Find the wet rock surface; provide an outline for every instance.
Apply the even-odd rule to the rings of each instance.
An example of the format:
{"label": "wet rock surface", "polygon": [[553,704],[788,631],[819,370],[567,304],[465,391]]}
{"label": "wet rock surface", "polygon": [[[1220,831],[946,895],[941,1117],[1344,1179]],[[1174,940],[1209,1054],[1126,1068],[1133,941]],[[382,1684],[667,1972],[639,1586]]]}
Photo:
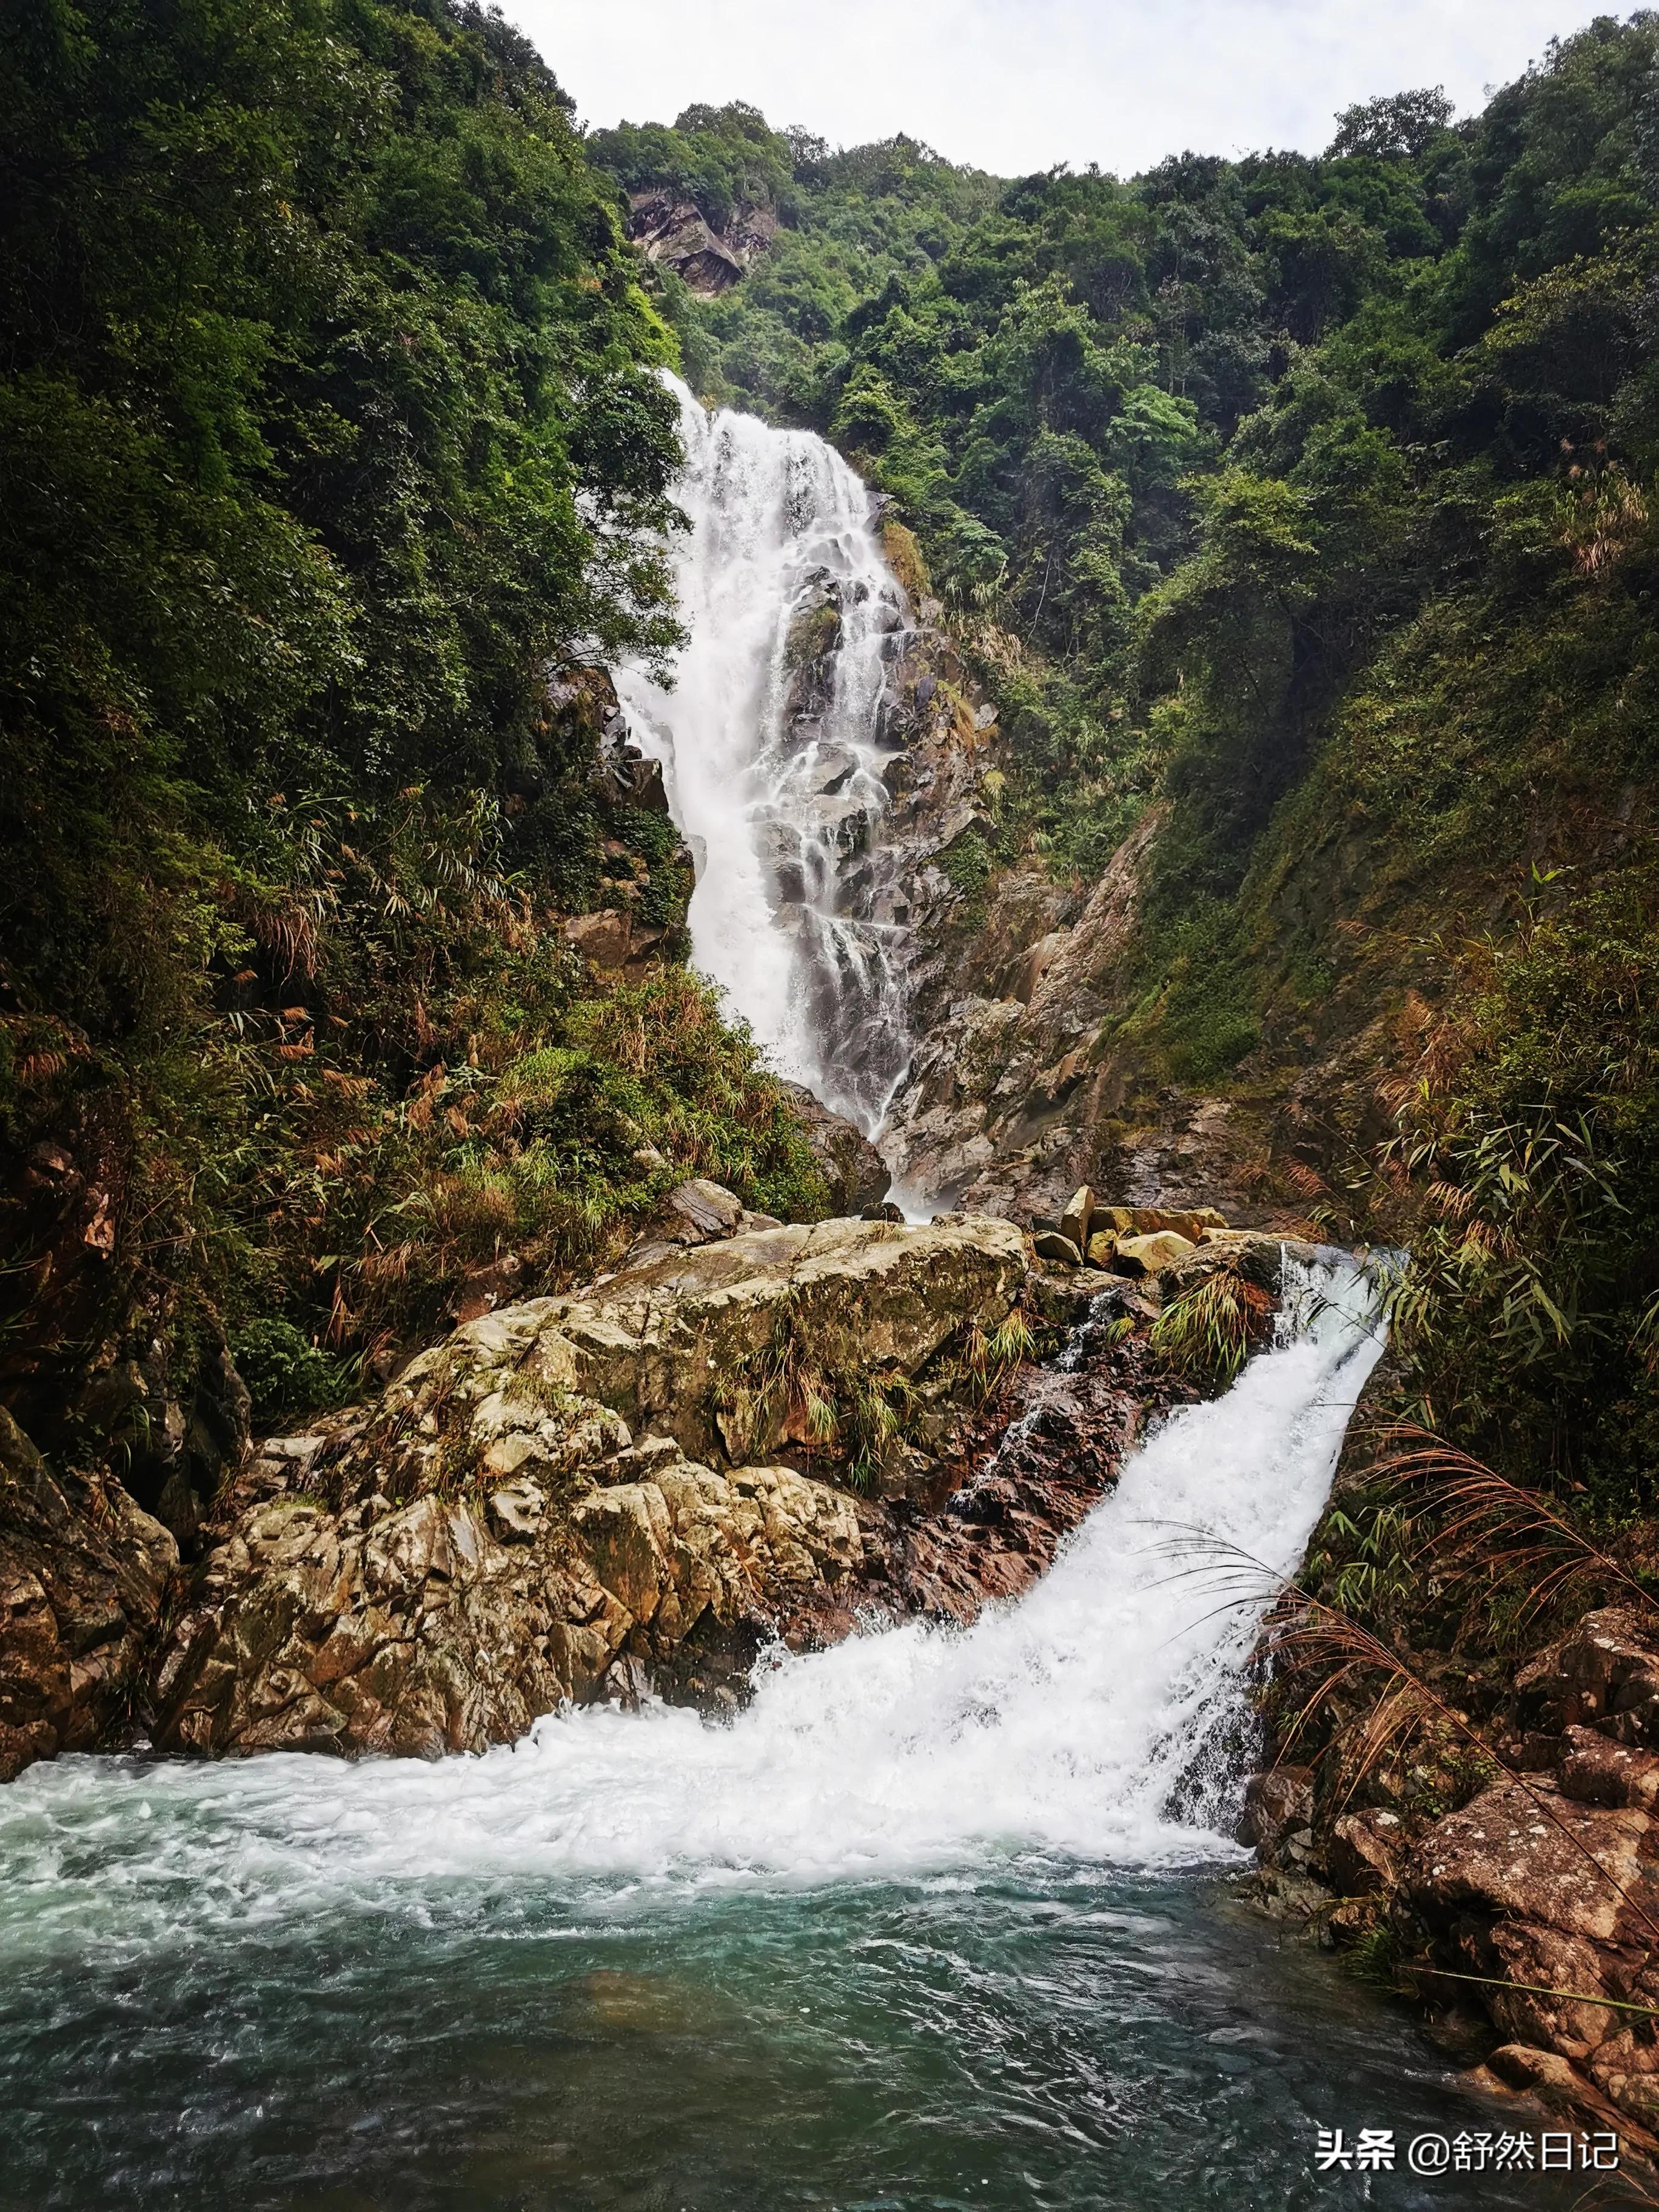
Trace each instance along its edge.
{"label": "wet rock surface", "polygon": [[803,1085],[786,1082],[783,1086],[803,1126],[830,1192],[830,1203],[836,1215],[857,1215],[883,1201],[889,1186],[890,1174],[878,1152],[854,1122],[827,1107]]}
{"label": "wet rock surface", "polygon": [[1659,2158],[1659,1741],[1654,1699],[1659,1683],[1659,1619],[1629,1607],[1597,1609],[1516,1668],[1492,1729],[1503,1763],[1488,1762],[1467,1802],[1437,1812],[1406,1760],[1363,1778],[1356,1794],[1392,1802],[1357,1803],[1352,1775],[1341,1788],[1305,1766],[1267,1770],[1249,1784],[1240,1838],[1257,1845],[1273,1909],[1285,1911],[1284,1881],[1299,1885],[1293,1908],[1340,1942],[1383,1933],[1426,2000],[1444,2008],[1477,2048],[1484,2086],[1528,2095],[1582,2125],[1617,2128],[1629,2151]]}
{"label": "wet rock surface", "polygon": [[[744,1232],[627,1269],[574,1295],[503,1309],[470,1325],[408,1368],[380,1403],[262,1447],[226,1501],[210,1554],[191,1581],[155,1672],[155,1741],[165,1748],[224,1753],[278,1748],[436,1754],[513,1738],[562,1701],[657,1694],[714,1705],[738,1701],[757,1651],[770,1639],[806,1648],[844,1637],[873,1617],[970,1620],[988,1599],[1018,1596],[1109,1483],[1147,1412],[1178,1396],[1133,1332],[1153,1310],[1115,1278],[1083,1302],[1094,1314],[1057,1365],[1019,1357],[987,1365],[984,1346],[1036,1285],[1029,1243],[1006,1222],[956,1216],[925,1226],[851,1221]],[[908,1419],[854,1468],[856,1401],[842,1401],[843,1437],[827,1437],[825,1413],[844,1388],[904,1396]],[[836,1346],[855,1330],[858,1368],[837,1375]]]}

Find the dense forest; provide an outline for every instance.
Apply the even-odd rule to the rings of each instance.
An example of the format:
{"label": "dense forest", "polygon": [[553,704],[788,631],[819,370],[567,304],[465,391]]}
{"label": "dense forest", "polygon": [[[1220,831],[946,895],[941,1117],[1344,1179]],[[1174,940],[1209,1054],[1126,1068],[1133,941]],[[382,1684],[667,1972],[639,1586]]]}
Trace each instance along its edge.
{"label": "dense forest", "polygon": [[828,432],[917,532],[934,586],[1004,708],[1006,793],[994,836],[953,859],[981,877],[1031,851],[1089,880],[1148,804],[1165,809],[1146,884],[1139,992],[1119,1026],[1156,1081],[1294,1101],[1304,1121],[1279,1164],[1279,1188],[1335,1230],[1410,1243],[1417,1261],[1396,1314],[1401,1407],[1524,1474],[1592,1489],[1610,1514],[1650,1505],[1659,1429],[1659,1095],[1655,1047],[1655,474],[1659,464],[1659,26],[1649,14],[1594,23],[1462,122],[1435,89],[1377,99],[1342,114],[1323,155],[1175,155],[1137,179],[1062,169],[1002,184],[903,139],[839,154],[738,106],[594,134],[589,150],[633,194],[669,190],[719,224],[769,206],[781,228],[748,277],[710,301],[664,275],[659,293],[693,380],[710,395]]}
{"label": "dense forest", "polygon": [[501,1256],[550,1270],[586,1260],[684,1173],[708,1168],[758,1202],[822,1208],[813,1163],[770,1080],[682,967],[596,996],[560,922],[625,886],[649,922],[678,929],[691,875],[669,823],[596,784],[588,703],[552,672],[624,651],[661,655],[679,636],[663,562],[675,412],[654,372],[676,344],[641,290],[611,185],[591,170],[555,77],[497,15],[392,0],[145,7],[29,0],[0,23],[0,1129],[4,1140],[6,1395],[43,1443],[94,1452],[115,1443],[147,1504],[151,1425],[232,1347],[259,1421],[342,1394],[381,1345],[441,1325],[470,1279]]}
{"label": "dense forest", "polygon": [[[9,0],[0,10],[0,1802],[12,2153],[43,2203],[80,2203],[77,2160],[157,2203],[249,2201],[484,2201],[983,2203],[1196,2201],[1227,2163],[1283,2173],[1285,2203],[1359,2121],[1510,2126],[1499,2085],[1659,2168],[1659,14],[1596,19],[1465,118],[1434,88],[1350,106],[1325,148],[996,178],[907,138],[841,149],[738,103],[591,130],[533,46],[481,0]],[[690,956],[758,945],[821,1073],[880,1065],[885,1154],[780,1073]],[[1272,1955],[1293,1929],[1437,2016],[1443,2051],[1359,2027]],[[701,605],[722,657],[642,738]],[[1491,2145],[1468,2133],[1413,2138],[1479,2203]],[[696,420],[695,394],[835,444]],[[1233,1897],[1279,1919],[1254,1967]]]}

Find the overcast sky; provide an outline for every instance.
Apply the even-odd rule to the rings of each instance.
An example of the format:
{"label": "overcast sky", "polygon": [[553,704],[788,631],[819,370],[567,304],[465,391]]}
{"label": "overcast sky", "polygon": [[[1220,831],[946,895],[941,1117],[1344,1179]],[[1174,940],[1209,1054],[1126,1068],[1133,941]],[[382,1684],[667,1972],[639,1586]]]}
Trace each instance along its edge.
{"label": "overcast sky", "polygon": [[1337,110],[1378,94],[1443,82],[1462,113],[1480,106],[1484,90],[1516,76],[1547,44],[1601,11],[1581,0],[502,0],[506,15],[532,37],[589,124],[672,119],[690,101],[750,100],[777,127],[800,123],[836,143],[853,144],[908,131],[951,158],[1012,175],[1066,161],[1129,174],[1183,147],[1228,154],[1269,145],[1316,151],[1329,142]]}

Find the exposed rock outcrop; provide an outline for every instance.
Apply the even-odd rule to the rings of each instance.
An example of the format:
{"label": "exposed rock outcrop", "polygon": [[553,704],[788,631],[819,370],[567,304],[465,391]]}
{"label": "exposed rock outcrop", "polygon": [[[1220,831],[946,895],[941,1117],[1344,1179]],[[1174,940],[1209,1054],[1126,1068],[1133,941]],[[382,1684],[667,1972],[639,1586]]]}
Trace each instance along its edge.
{"label": "exposed rock outcrop", "polygon": [[866,1482],[899,1495],[942,1477],[975,1395],[975,1350],[1014,1308],[1030,1266],[1026,1240],[1005,1221],[957,1216],[925,1227],[851,1221],[757,1230],[645,1261],[571,1296],[507,1307],[472,1322],[406,1369],[380,1403],[256,1462],[228,1504],[227,1520],[166,1645],[156,1678],[157,1741],[170,1747],[224,1751],[295,1747],[437,1753],[512,1737],[563,1699],[630,1688],[665,1669],[694,1684],[705,1652],[718,1667],[793,1616],[850,1617],[836,1588],[866,1562],[860,1501],[804,1468],[831,1473],[860,1453]]}
{"label": "exposed rock outcrop", "polygon": [[568,918],[564,926],[569,942],[598,969],[608,971],[638,971],[659,957],[669,933],[665,927],[644,922],[629,908],[607,908]]}
{"label": "exposed rock outcrop", "polygon": [[[941,953],[942,974],[918,995],[926,1033],[895,1109],[890,1147],[908,1180],[969,1206],[993,1200],[1016,1211],[1060,1211],[1068,1193],[1096,1170],[1099,1148],[1093,1127],[1120,1103],[1106,1055],[1097,1049],[1108,1015],[1118,1010],[1130,945],[1140,860],[1157,823],[1152,814],[1119,853],[1081,910],[1062,920],[1071,902],[1061,887],[1030,878],[999,883],[999,913],[966,964],[951,950]],[[963,965],[975,988],[962,990]]]}
{"label": "exposed rock outcrop", "polygon": [[672,269],[698,297],[714,298],[738,282],[777,232],[777,217],[769,209],[745,210],[717,230],[694,204],[665,189],[652,189],[630,195],[630,235],[651,261]]}
{"label": "exposed rock outcrop", "polygon": [[137,1685],[179,1549],[167,1529],[138,1507],[113,1478],[55,1477],[14,1420],[0,1407],[0,1782],[9,1780],[33,1759],[94,1747],[106,1739]]}
{"label": "exposed rock outcrop", "polygon": [[[1036,865],[1020,865],[995,877],[988,908],[964,922],[963,901],[939,892],[918,901],[915,917],[922,944],[913,980],[918,1047],[881,1142],[900,1184],[935,1193],[950,1203],[1020,1216],[1060,1214],[1072,1189],[1084,1181],[1108,1184],[1129,1205],[1184,1206],[1213,1199],[1235,1222],[1291,1224],[1292,1216],[1262,1204],[1257,1186],[1273,1136],[1256,1109],[1243,1103],[1165,1088],[1150,1095],[1142,1058],[1118,1034],[1122,1016],[1133,1003],[1140,874],[1164,817],[1149,808],[1092,887],[1055,881]],[[920,811],[917,831],[931,833],[942,858],[968,826],[928,796]]]}
{"label": "exposed rock outcrop", "polygon": [[1240,1837],[1258,1845],[1264,1865],[1307,1885],[1305,1907],[1340,1939],[1385,1926],[1425,1994],[1466,2015],[1475,2006],[1490,2023],[1485,2084],[1526,2093],[1585,2124],[1617,2127],[1628,2148],[1659,2157],[1659,2047],[1646,2007],[1659,2006],[1659,1618],[1621,1607],[1595,1612],[1521,1668],[1490,1724],[1508,1769],[1449,1811],[1433,1811],[1428,1766],[1367,1772],[1361,1784],[1303,1766],[1267,1772],[1250,1783]]}
{"label": "exposed rock outcrop", "polygon": [[854,1122],[827,1107],[803,1085],[787,1082],[783,1086],[792,1102],[829,1188],[832,1210],[838,1215],[855,1215],[883,1201],[890,1182],[889,1172],[878,1152]]}

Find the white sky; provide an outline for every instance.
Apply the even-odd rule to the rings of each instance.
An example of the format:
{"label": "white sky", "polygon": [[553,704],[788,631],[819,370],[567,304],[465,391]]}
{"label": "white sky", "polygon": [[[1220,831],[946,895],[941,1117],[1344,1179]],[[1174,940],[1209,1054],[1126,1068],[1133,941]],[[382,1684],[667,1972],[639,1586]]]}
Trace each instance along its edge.
{"label": "white sky", "polygon": [[1484,89],[1516,76],[1548,42],[1613,9],[1577,0],[503,0],[504,13],[532,38],[589,124],[672,119],[689,102],[746,99],[777,127],[800,123],[836,143],[853,144],[908,131],[951,158],[1012,175],[1066,161],[1129,174],[1183,147],[1225,155],[1272,145],[1316,152],[1329,141],[1337,110],[1378,94],[1443,82],[1462,114],[1481,105]]}

